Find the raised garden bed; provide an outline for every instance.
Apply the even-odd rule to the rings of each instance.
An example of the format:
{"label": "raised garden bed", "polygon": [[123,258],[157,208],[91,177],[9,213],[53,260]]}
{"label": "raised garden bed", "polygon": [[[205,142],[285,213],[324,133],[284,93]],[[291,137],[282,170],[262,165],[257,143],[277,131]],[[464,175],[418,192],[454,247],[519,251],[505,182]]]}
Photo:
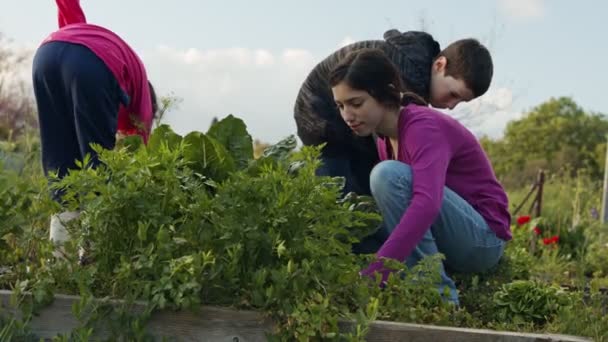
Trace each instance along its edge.
{"label": "raised garden bed", "polygon": [[[199,312],[173,311],[161,311],[153,313],[146,327],[146,331],[156,338],[166,338],[181,341],[230,341],[234,342],[253,341],[267,341],[266,334],[272,331],[273,323],[257,312],[237,310],[226,308],[203,306]],[[563,335],[518,333],[487,330],[458,328],[380,321],[375,321],[371,325],[367,341],[422,341],[471,342],[480,341],[525,342],[557,341],[568,342],[591,341],[585,338]],[[40,338],[49,339],[61,334],[67,334],[79,325],[72,312],[72,305],[81,299],[76,296],[56,295],[52,304],[40,310],[30,323],[31,331]],[[11,291],[0,290],[0,312],[11,315],[20,315],[17,311],[11,308],[9,302]],[[134,313],[145,309],[144,303],[136,303],[133,307]],[[345,332],[352,326],[349,322],[343,322],[340,327]]]}

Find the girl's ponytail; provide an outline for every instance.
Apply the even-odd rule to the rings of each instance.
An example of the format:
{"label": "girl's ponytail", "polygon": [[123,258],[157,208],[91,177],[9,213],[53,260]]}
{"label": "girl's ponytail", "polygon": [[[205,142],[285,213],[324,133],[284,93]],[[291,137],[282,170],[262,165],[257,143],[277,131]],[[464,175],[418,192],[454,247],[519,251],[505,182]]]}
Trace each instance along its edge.
{"label": "girl's ponytail", "polygon": [[406,106],[409,104],[415,104],[424,106],[428,106],[428,103],[422,97],[417,94],[410,91],[406,91],[402,93],[401,94],[401,104],[402,106]]}

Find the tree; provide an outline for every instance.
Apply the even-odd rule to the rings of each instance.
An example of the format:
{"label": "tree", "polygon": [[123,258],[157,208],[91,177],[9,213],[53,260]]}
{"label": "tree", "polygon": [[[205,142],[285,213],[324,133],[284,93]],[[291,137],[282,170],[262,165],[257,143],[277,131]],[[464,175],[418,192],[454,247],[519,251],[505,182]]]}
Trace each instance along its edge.
{"label": "tree", "polygon": [[587,169],[594,178],[601,178],[603,173],[603,158],[602,153],[608,132],[608,121],[605,115],[598,113],[587,113],[568,97],[552,98],[529,111],[522,119],[513,121],[507,125],[503,139],[493,141],[487,138],[482,138],[481,142],[493,163],[497,174],[503,182],[513,186],[529,183],[535,175],[538,168],[542,168],[552,172],[563,170],[575,172],[581,169]]}
{"label": "tree", "polygon": [[28,89],[28,85],[18,76],[18,70],[26,64],[30,55],[30,52],[21,52],[11,48],[8,40],[0,33],[0,140],[12,140],[17,138],[31,128],[37,127],[37,121],[35,115],[35,108],[33,99]]}

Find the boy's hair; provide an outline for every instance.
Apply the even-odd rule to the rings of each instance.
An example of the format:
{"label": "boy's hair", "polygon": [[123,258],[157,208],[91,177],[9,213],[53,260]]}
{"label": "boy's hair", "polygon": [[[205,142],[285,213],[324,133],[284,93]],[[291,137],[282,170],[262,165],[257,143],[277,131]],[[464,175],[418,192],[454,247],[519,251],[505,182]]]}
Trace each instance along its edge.
{"label": "boy's hair", "polygon": [[395,66],[382,50],[365,48],[353,51],[343,58],[330,74],[329,82],[331,87],[335,86],[344,81],[351,88],[368,92],[376,101],[390,108],[397,108],[402,105],[412,102],[420,104],[426,104],[424,100],[418,95],[408,92],[404,92],[404,87],[399,72]]}
{"label": "boy's hair", "polygon": [[158,102],[155,90],[153,86],[149,80],[148,82],[149,90],[152,104],[153,116],[155,119],[158,111]]}
{"label": "boy's hair", "polygon": [[437,58],[443,56],[447,59],[447,63],[445,71],[445,76],[451,76],[456,79],[460,79],[464,81],[465,85],[472,91],[475,97],[483,95],[489,88],[493,75],[493,64],[491,55],[487,48],[475,39],[469,38],[459,40],[454,42],[440,52]]}

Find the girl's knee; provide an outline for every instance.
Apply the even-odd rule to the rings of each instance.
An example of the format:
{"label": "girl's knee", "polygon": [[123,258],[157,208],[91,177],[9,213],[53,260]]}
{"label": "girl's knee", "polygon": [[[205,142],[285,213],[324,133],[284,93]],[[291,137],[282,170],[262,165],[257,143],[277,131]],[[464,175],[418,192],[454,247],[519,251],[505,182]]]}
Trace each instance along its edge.
{"label": "girl's knee", "polygon": [[[372,194],[375,196],[382,193],[386,193],[387,190],[394,190],[398,184],[402,186],[411,184],[412,174],[410,166],[401,162],[393,160],[379,162],[372,170],[370,176],[370,185]],[[399,184],[401,183],[408,183],[406,184]]]}

